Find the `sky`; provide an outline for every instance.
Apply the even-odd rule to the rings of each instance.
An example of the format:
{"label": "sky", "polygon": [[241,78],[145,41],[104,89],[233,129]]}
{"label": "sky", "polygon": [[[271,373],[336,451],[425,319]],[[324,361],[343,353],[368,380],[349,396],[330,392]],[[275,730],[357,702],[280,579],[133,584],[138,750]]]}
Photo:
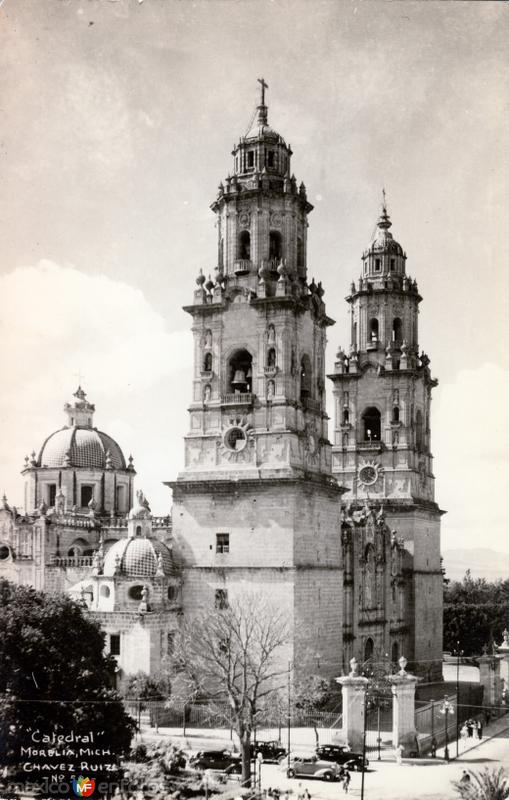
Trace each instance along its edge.
{"label": "sky", "polygon": [[509,551],[504,499],[509,495],[509,427],[506,422],[509,376],[507,267],[509,240],[503,227],[508,215],[509,5],[496,2],[348,2],[240,0],[5,0],[0,7],[0,348],[0,487],[12,503],[22,506],[21,468],[25,454],[38,450],[47,435],[64,424],[63,406],[81,381],[96,409],[95,425],[116,438],[126,455],[133,453],[138,482],[157,514],[169,511],[172,496],[162,482],[174,479],[183,464],[183,442],[191,393],[191,320],[180,307],[191,302],[197,271],[212,272],[216,262],[216,232],[210,204],[232,165],[231,148],[248,127],[257,99],[257,77],[266,78],[270,122],[292,146],[294,174],[305,183],[314,208],[309,220],[308,273],[324,284],[328,313],[338,322],[329,332],[328,364],[331,368],[336,348],[349,345],[346,294],[359,273],[361,253],[371,239],[385,186],[394,235],[408,253],[407,269],[417,280],[424,299],[420,309],[420,342],[440,383],[434,391],[432,433],[437,500],[444,510],[442,549],[482,546]]}

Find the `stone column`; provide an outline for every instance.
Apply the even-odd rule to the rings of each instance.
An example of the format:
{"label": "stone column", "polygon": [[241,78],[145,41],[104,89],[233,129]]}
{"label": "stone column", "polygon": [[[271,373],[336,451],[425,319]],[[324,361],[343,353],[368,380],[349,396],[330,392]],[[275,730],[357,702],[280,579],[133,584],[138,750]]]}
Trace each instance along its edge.
{"label": "stone column", "polygon": [[388,679],[392,685],[393,703],[393,747],[401,745],[403,749],[402,755],[407,756],[416,750],[415,707],[415,689],[418,678],[406,672],[407,659],[403,655],[399,660],[401,670],[395,675],[391,675]]}
{"label": "stone column", "polygon": [[495,656],[484,655],[480,657],[479,661],[480,671],[480,682],[483,688],[483,703],[491,705],[500,705],[502,700],[502,682],[500,676],[500,659]]}
{"label": "stone column", "polygon": [[360,752],[363,747],[365,702],[368,679],[357,674],[358,666],[355,657],[350,660],[351,673],[347,676],[335,679],[342,687],[342,739],[353,751]]}

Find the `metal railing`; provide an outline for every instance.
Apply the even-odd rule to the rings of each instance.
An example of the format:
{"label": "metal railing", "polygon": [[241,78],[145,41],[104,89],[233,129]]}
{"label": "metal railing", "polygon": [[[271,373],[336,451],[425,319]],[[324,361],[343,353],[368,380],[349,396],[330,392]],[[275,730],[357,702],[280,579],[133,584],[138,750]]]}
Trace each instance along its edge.
{"label": "metal railing", "polygon": [[247,405],[252,404],[253,400],[253,393],[229,393],[222,395],[221,400],[222,404],[233,405]]}

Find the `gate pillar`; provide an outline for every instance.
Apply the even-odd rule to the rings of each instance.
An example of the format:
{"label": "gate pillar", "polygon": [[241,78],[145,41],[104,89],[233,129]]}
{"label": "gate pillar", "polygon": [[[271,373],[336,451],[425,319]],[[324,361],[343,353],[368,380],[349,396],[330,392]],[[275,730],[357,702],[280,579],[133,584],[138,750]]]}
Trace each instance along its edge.
{"label": "gate pillar", "polygon": [[480,657],[479,661],[480,673],[480,682],[483,688],[483,703],[497,706],[501,704],[502,698],[503,684],[500,675],[500,657],[484,655]]}
{"label": "gate pillar", "polygon": [[388,676],[393,696],[393,744],[395,748],[401,745],[403,749],[402,755],[407,756],[416,751],[415,706],[415,689],[418,678],[406,672],[407,659],[403,656],[398,660],[401,668],[397,674]]}
{"label": "gate pillar", "polygon": [[357,674],[358,666],[355,657],[350,660],[351,673],[347,676],[335,678],[342,688],[342,738],[353,751],[362,751],[364,734],[366,690],[368,683],[368,679]]}

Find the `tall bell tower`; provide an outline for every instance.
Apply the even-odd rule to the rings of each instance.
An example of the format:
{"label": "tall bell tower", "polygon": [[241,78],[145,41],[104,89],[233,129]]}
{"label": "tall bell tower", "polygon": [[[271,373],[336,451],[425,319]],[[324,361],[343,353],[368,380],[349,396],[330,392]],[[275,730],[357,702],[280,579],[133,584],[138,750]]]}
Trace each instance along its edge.
{"label": "tall bell tower", "polygon": [[[388,641],[374,642],[379,649],[405,647],[405,654],[414,664],[413,668],[426,675],[441,677],[442,637],[442,576],[440,558],[440,518],[442,513],[435,501],[430,432],[431,391],[438,383],[431,375],[428,356],[423,352],[419,355],[418,316],[421,299],[416,282],[406,272],[407,257],[400,244],[393,238],[384,194],[382,209],[371,244],[362,256],[361,274],[357,283],[353,283],[347,300],[351,313],[351,340],[348,352],[338,349],[333,375],[328,376],[334,384],[335,420],[332,470],[340,482],[350,490],[346,500],[353,505],[375,504],[383,508],[388,525],[405,545],[407,569],[411,583],[405,606],[391,622]],[[393,579],[393,595],[397,589],[397,580]]]}
{"label": "tall bell tower", "polygon": [[193,303],[185,308],[193,320],[194,368],[189,432],[185,438],[185,467],[172,484],[174,533],[184,560],[184,607],[191,612],[222,605],[247,591],[260,591],[287,613],[293,639],[284,657],[300,668],[335,675],[341,662],[342,620],[342,575],[340,531],[340,497],[343,491],[331,473],[331,448],[327,432],[324,360],[327,327],[334,323],[326,314],[322,284],[308,281],[306,255],[308,216],[312,209],[303,182],[299,186],[291,170],[291,148],[268,123],[265,80],[261,79],[260,99],[247,132],[233,148],[233,172],[221,183],[212,206],[218,231],[217,262],[210,275],[198,274]]}

